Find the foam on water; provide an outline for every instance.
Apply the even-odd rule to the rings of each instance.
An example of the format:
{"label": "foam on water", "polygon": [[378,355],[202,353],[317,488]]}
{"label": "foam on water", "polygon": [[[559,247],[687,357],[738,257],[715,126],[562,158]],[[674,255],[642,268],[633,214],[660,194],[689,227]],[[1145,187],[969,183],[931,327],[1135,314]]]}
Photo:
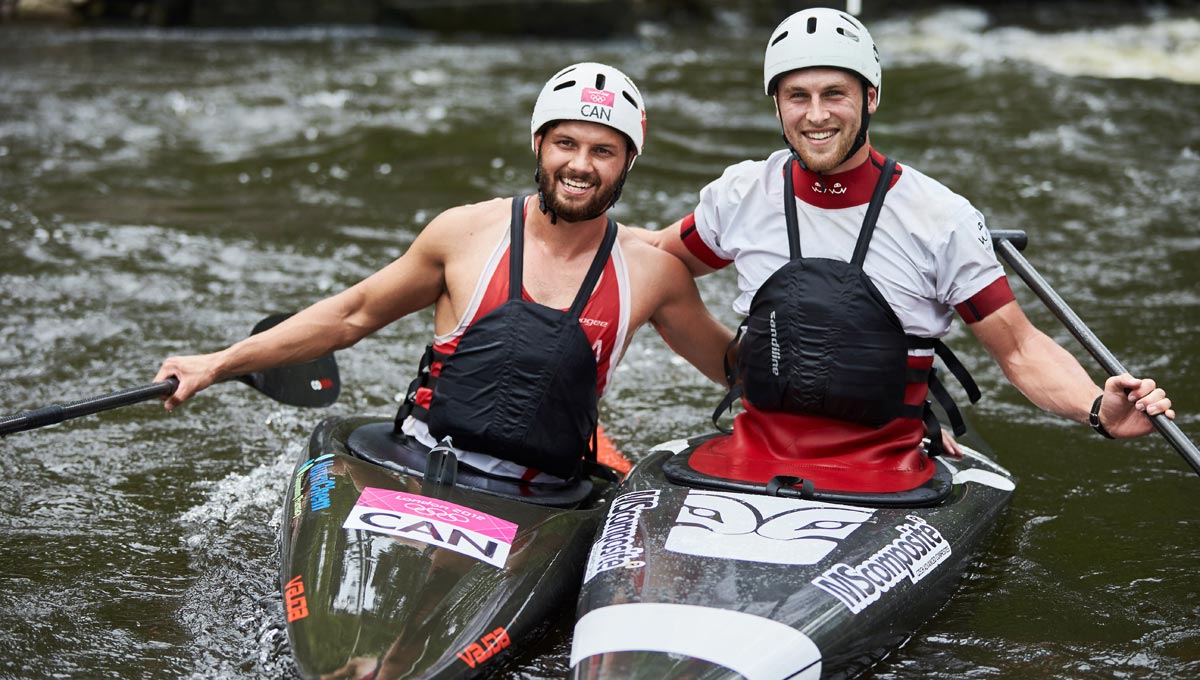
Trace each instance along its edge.
{"label": "foam on water", "polygon": [[1065,75],[1104,78],[1162,78],[1184,83],[1200,83],[1200,18],[1157,18],[1145,23],[1047,33],[1041,33],[1018,27],[991,27],[986,13],[975,9],[942,10],[920,18],[874,22],[870,28],[879,45],[885,65],[910,65],[926,62],[956,63],[967,67],[992,66],[1006,62],[1019,62],[1035,65]]}

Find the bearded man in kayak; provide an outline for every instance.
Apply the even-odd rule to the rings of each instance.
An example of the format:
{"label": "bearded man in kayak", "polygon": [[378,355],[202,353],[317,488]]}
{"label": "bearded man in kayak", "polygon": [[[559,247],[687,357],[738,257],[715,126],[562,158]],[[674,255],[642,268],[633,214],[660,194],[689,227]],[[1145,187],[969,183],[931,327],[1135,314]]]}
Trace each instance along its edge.
{"label": "bearded man in kayak", "polygon": [[683,260],[696,277],[734,263],[740,292],[732,306],[746,317],[734,388],[722,406],[743,395],[745,410],[735,418],[733,436],[715,439],[690,457],[691,466],[708,474],[763,483],[777,476],[799,477],[831,490],[888,492],[912,489],[930,479],[935,467],[918,446],[927,426],[938,428],[925,401],[929,391],[949,397],[930,373],[937,353],[961,380],[970,378],[940,342],[957,311],[1014,384],[1038,407],[1091,426],[1106,437],[1136,437],[1151,431],[1150,414],[1174,415],[1169,398],[1154,382],[1121,375],[1098,387],[1072,355],[1030,324],[1016,301],[994,252],[982,215],[965,199],[911,167],[897,165],[871,146],[867,130],[881,99],[881,66],[871,35],[857,19],[841,11],[821,8],[799,11],[776,27],[765,52],[764,85],[775,106],[787,146],[764,161],[739,162],[702,190],[694,213],[664,230],[639,235]]}
{"label": "bearded man in kayak", "polygon": [[452,208],[433,219],[400,258],[346,291],[316,303],[277,326],[213,354],[167,358],[155,380],[176,376],[180,386],[164,405],[170,410],[213,382],[275,366],[300,363],[346,347],[403,316],[435,304],[435,336],[397,420],[397,436],[408,446],[428,448],[450,435],[462,462],[484,472],[536,482],[571,478],[595,446],[597,402],[635,330],[649,320],[672,348],[714,381],[723,382],[722,356],[732,334],[706,311],[690,274],[679,260],[646,244],[607,216],[645,142],[645,108],[639,90],[619,69],[583,62],[562,70],[545,85],[534,107],[530,130],[537,163],[538,196],[506,198]]}

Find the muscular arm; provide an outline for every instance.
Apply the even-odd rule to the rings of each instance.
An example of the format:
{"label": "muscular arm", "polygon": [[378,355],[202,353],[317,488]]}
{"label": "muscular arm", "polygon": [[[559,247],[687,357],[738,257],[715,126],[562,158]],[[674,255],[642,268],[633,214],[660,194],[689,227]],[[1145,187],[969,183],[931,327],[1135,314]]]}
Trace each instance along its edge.
{"label": "muscular arm", "polygon": [[673,255],[685,264],[690,274],[694,277],[706,275],[716,270],[703,262],[687,248],[681,237],[682,219],[659,231],[652,231],[641,228],[629,228],[640,240]]}
{"label": "muscular arm", "polygon": [[1165,413],[1173,419],[1174,414],[1163,390],[1156,388],[1154,380],[1134,378],[1128,374],[1109,378],[1103,389],[1097,386],[1075,358],[1053,340],[1032,325],[1016,302],[1012,301],[969,327],[999,364],[1007,377],[1029,400],[1042,409],[1084,424],[1088,423],[1089,411],[1094,399],[1102,392],[1105,396],[1100,421],[1112,435],[1119,437],[1139,436],[1150,432],[1152,425],[1142,414]]}
{"label": "muscular arm", "polygon": [[202,355],[170,357],[160,367],[155,382],[174,376],[179,380],[179,388],[165,403],[167,410],[173,409],[194,394],[215,382],[268,368],[305,362],[352,345],[392,321],[436,302],[444,289],[444,258],[447,227],[434,220],[404,255],[374,274],[344,291],[314,304],[267,331],[253,335],[221,351]]}
{"label": "muscular arm", "polygon": [[709,313],[703,302],[695,284],[686,268],[679,262],[664,257],[658,284],[665,293],[661,303],[651,316],[650,321],[670,348],[719,385],[725,386],[724,355],[734,334]]}

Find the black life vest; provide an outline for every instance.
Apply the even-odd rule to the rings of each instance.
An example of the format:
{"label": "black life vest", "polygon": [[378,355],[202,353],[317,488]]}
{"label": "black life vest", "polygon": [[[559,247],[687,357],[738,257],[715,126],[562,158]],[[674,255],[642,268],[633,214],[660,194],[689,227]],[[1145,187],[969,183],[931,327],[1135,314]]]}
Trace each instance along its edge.
{"label": "black life vest", "polygon": [[[522,299],[524,196],[513,198],[510,244],[509,299],[467,328],[453,353],[444,357],[440,377],[428,373],[435,353],[429,348],[396,423],[397,430],[408,413],[426,422],[435,439],[451,436],[456,447],[484,453],[567,479],[578,475],[583,459],[594,460],[598,407],[596,354],[578,320],[607,262],[617,235],[617,225],[609,218],[605,235],[571,307],[565,312]],[[433,389],[428,411],[412,405],[417,388],[423,385]]]}
{"label": "black life vest", "polygon": [[940,340],[906,334],[899,319],[862,267],[896,164],[887,158],[869,204],[851,261],[802,257],[796,213],[792,160],[788,161],[784,197],[791,260],[768,278],[755,295],[743,324],[735,376],[740,380],[717,408],[717,415],[741,395],[760,410],[821,416],[879,428],[897,417],[924,418],[933,447],[940,446],[940,429],[928,402],[916,406],[904,403],[906,384],[927,382],[960,435],[965,431],[962,418],[932,369],[912,369],[908,364],[909,349],[933,349],[966,388],[973,403],[980,395],[967,371]]}

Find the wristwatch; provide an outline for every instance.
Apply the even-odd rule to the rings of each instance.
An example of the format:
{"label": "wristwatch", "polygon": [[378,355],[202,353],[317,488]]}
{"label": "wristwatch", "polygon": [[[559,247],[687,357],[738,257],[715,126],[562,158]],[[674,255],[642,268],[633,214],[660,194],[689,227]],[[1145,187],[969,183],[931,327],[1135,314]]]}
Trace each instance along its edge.
{"label": "wristwatch", "polygon": [[1102,436],[1108,439],[1115,439],[1102,425],[1100,419],[1100,410],[1104,394],[1102,393],[1094,400],[1089,416],[1089,425],[1098,433]]}

